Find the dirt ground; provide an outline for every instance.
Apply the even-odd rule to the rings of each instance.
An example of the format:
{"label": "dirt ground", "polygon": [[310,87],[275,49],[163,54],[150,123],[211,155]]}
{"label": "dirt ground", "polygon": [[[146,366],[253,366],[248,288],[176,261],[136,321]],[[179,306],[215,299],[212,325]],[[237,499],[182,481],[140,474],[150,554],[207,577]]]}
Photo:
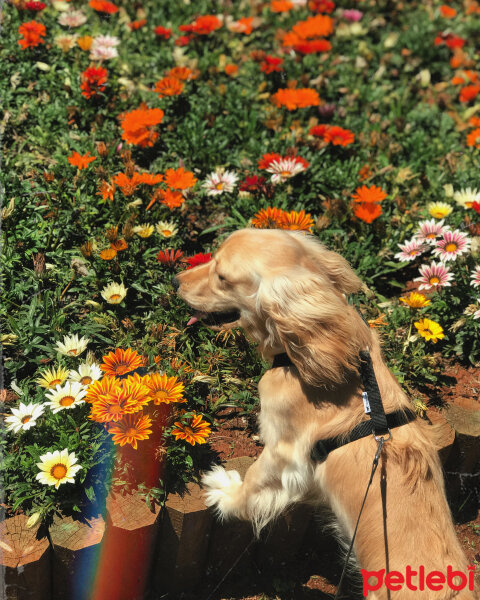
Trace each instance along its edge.
{"label": "dirt ground", "polygon": [[[319,526],[309,531],[301,550],[284,565],[258,565],[253,553],[246,562],[244,556],[239,564],[222,580],[218,578],[205,582],[205,594],[201,600],[324,600],[334,597],[342,568],[341,551],[333,537],[325,536]],[[456,461],[448,446],[445,456],[446,487],[458,537],[470,563],[476,566],[479,583],[480,557],[480,475],[479,471],[480,445],[478,438],[471,438],[471,447],[475,449],[475,464],[470,465],[471,472],[460,475],[452,471],[451,463]],[[446,384],[428,389],[424,397],[429,407],[427,418],[441,418],[447,408],[453,405],[480,411],[480,368],[455,366],[446,366],[444,373]],[[240,415],[238,410],[229,408],[218,414],[220,426],[211,434],[211,445],[223,460],[242,456],[257,457],[262,449],[255,427],[255,419]],[[349,599],[362,598],[358,580],[350,579],[345,588],[344,597]]]}

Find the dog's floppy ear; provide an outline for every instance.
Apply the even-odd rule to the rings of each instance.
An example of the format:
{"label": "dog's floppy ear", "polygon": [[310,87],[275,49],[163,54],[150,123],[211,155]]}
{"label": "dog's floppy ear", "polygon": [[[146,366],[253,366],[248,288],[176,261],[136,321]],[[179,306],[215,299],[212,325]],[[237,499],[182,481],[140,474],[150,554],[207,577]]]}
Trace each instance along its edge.
{"label": "dog's floppy ear", "polygon": [[313,271],[328,277],[338,291],[347,295],[358,291],[362,286],[362,282],[354,272],[347,261],[338,253],[328,250],[316,237],[296,231],[288,231],[302,247],[304,252],[304,259],[303,264]]}
{"label": "dog's floppy ear", "polygon": [[257,311],[265,323],[272,345],[281,343],[292,361],[298,369],[304,381],[315,386],[329,387],[345,381],[346,372],[357,369],[359,352],[367,342],[367,332],[365,327],[359,327],[357,316],[354,309],[348,305],[345,298],[330,280],[303,267],[297,267],[263,279],[259,287],[257,298]]}

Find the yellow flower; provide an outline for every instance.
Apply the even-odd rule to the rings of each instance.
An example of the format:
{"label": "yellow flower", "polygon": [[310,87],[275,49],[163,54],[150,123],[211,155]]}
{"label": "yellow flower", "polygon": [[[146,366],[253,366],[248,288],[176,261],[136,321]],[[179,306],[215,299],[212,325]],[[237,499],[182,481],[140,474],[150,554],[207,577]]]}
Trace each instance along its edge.
{"label": "yellow flower", "polygon": [[61,366],[56,369],[54,368],[45,370],[40,373],[40,377],[35,380],[39,385],[47,389],[55,389],[56,386],[64,383],[69,375],[69,370]]}
{"label": "yellow flower", "polygon": [[154,230],[154,226],[150,224],[145,223],[134,227],[132,231],[142,238],[147,238],[151,236],[153,234]]}
{"label": "yellow flower", "polygon": [[441,219],[446,217],[452,212],[453,208],[448,203],[442,202],[432,202],[427,205],[428,212],[431,216],[437,219]]}
{"label": "yellow flower", "polygon": [[421,308],[430,304],[432,302],[422,294],[414,292],[411,292],[409,296],[400,298],[400,301],[403,302],[412,308]]}
{"label": "yellow flower", "polygon": [[418,331],[421,336],[428,341],[435,343],[440,339],[444,338],[443,328],[437,323],[431,320],[427,319],[423,319],[414,323],[414,324]]}
{"label": "yellow flower", "polygon": [[110,283],[101,291],[101,296],[105,299],[107,303],[112,304],[118,304],[122,302],[126,295],[128,288],[125,288],[124,284]]}

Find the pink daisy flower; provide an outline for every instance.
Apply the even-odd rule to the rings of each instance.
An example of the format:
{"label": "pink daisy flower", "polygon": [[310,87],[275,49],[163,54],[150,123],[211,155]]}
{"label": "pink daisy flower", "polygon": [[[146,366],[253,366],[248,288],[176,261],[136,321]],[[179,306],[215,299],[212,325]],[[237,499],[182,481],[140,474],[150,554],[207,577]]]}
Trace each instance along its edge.
{"label": "pink daisy flower", "polygon": [[443,239],[437,241],[436,246],[433,250],[433,253],[441,259],[447,261],[456,260],[457,256],[468,251],[470,247],[471,241],[466,234],[459,231],[458,229],[454,231],[446,231],[443,235]]}
{"label": "pink daisy flower", "polygon": [[477,265],[472,272],[471,275],[472,278],[471,281],[472,286],[476,287],[480,287],[480,265]]}
{"label": "pink daisy flower", "polygon": [[443,287],[451,286],[450,280],[453,280],[453,275],[447,266],[440,262],[436,263],[432,261],[431,265],[422,265],[419,270],[421,277],[415,278],[414,281],[422,282],[418,289],[420,290],[424,289],[429,290],[433,288],[437,290]]}
{"label": "pink daisy flower", "polygon": [[396,259],[397,258],[402,262],[406,262],[414,260],[418,255],[425,251],[426,247],[421,240],[414,238],[412,240],[408,241],[404,244],[397,244],[402,251],[394,255]]}
{"label": "pink daisy flower", "polygon": [[291,157],[289,158],[280,158],[271,162],[266,169],[268,173],[272,173],[271,181],[274,183],[281,183],[306,170],[309,165],[307,161],[300,157]]}
{"label": "pink daisy flower", "polygon": [[480,310],[478,310],[474,312],[472,316],[476,319],[480,319]]}
{"label": "pink daisy flower", "polygon": [[444,221],[443,219],[437,222],[433,219],[430,220],[422,221],[418,224],[418,230],[413,236],[423,242],[430,244],[435,244],[437,237],[442,235],[449,230],[448,226],[444,226]]}

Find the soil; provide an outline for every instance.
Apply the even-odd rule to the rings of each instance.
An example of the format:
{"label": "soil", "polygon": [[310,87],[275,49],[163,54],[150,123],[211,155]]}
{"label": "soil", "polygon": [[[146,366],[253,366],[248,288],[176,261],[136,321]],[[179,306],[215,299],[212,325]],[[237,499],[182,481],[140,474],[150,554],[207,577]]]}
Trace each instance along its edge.
{"label": "soil", "polygon": [[[257,566],[254,555],[248,563],[242,562],[241,568],[234,568],[222,582],[206,581],[205,600],[326,600],[334,597],[343,565],[340,559],[341,551],[333,537],[325,536],[319,528],[309,532],[300,552],[286,564],[266,568]],[[478,438],[472,438],[476,453],[474,469],[458,482],[449,472],[448,446],[445,456],[446,487],[458,537],[470,563],[476,565],[478,582],[480,586],[480,485],[478,455]],[[444,372],[445,385],[428,388],[424,396],[429,407],[428,416],[433,420],[441,418],[446,407],[453,405],[480,411],[480,368],[457,365],[446,365]],[[210,440],[212,447],[222,460],[243,456],[258,457],[262,449],[254,423],[235,409],[229,408],[218,414],[219,426],[214,432]],[[358,580],[349,579],[345,588],[345,598],[352,600],[362,598]],[[450,461],[456,459],[450,455]]]}

